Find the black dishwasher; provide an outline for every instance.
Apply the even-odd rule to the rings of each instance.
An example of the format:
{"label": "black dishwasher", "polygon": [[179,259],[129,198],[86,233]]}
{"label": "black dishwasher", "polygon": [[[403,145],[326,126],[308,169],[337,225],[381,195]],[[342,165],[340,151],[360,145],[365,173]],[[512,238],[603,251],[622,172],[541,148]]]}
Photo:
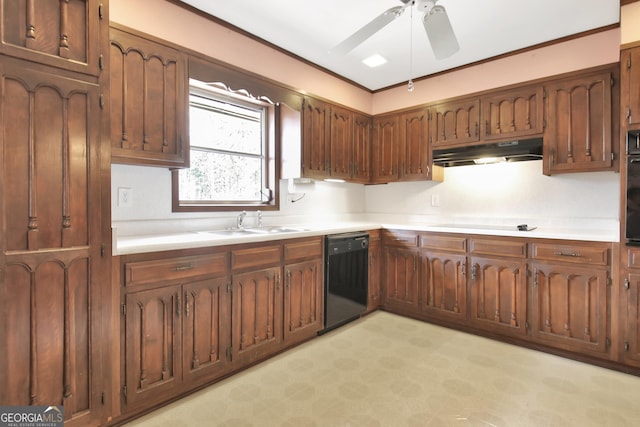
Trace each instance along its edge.
{"label": "black dishwasher", "polygon": [[331,235],[325,236],[325,292],[324,329],[321,333],[329,331],[357,318],[366,310],[368,294],[368,258],[369,236],[367,232],[356,232]]}

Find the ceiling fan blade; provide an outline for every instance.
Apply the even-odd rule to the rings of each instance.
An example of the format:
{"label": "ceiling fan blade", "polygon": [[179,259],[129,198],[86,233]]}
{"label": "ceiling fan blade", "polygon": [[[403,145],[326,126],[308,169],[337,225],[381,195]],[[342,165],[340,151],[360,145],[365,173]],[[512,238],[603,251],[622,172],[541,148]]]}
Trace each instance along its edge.
{"label": "ceiling fan blade", "polygon": [[459,45],[455,35],[446,11],[443,6],[434,6],[429,13],[425,14],[422,19],[425,30],[433,51],[435,58],[439,60],[447,58],[459,51]]}
{"label": "ceiling fan blade", "polygon": [[349,52],[380,30],[400,16],[404,11],[406,7],[410,6],[410,2],[408,2],[403,6],[397,6],[389,9],[361,28],[349,37],[330,50],[331,53],[341,54],[345,54]]}

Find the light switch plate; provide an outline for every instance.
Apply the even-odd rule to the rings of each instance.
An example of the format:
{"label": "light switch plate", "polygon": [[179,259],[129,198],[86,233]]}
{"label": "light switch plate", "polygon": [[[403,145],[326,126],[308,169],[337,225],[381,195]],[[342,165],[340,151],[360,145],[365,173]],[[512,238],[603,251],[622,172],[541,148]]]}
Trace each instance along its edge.
{"label": "light switch plate", "polygon": [[132,190],[131,188],[122,187],[118,187],[118,198],[117,203],[118,207],[132,207],[133,203],[132,198],[133,197]]}

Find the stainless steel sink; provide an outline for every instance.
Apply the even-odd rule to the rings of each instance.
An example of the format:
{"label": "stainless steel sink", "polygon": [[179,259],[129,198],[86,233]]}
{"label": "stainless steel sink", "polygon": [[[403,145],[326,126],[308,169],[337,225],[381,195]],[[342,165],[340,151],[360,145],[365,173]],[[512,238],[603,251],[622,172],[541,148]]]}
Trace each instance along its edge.
{"label": "stainless steel sink", "polygon": [[289,227],[281,226],[264,226],[262,227],[258,227],[248,228],[244,229],[249,232],[262,234],[281,233],[297,232],[308,231],[308,229],[302,228]]}
{"label": "stainless steel sink", "polygon": [[218,230],[204,231],[201,233],[206,233],[224,236],[243,236],[255,234],[268,234],[289,233],[296,232],[309,231],[304,228],[299,228],[279,226],[262,226],[264,227],[236,228]]}

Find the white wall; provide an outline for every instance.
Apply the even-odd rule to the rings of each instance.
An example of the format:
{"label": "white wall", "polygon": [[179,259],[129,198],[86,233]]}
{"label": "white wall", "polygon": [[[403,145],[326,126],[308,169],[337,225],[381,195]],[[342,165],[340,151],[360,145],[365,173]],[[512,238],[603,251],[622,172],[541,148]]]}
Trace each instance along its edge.
{"label": "white wall", "polygon": [[[542,160],[526,162],[468,166],[446,168],[444,182],[416,182],[366,186],[366,214],[390,214],[415,215],[454,220],[474,219],[497,220],[509,219],[542,222],[573,221],[583,219],[593,220],[600,219],[617,221],[619,210],[619,174],[611,172],[599,172],[546,176],[542,174]],[[432,206],[432,195],[439,197],[439,206]]]}
{"label": "white wall", "polygon": [[[112,169],[112,221],[119,235],[144,234],[159,231],[166,232],[230,226],[234,224],[238,212],[204,213],[172,213],[171,208],[171,172],[166,168],[123,165],[113,164]],[[280,184],[280,211],[276,212],[263,211],[264,224],[281,222],[296,223],[312,221],[319,222],[337,220],[347,220],[363,216],[365,204],[365,187],[361,184],[317,182],[311,185],[297,185],[294,201],[304,194],[300,201],[292,202],[292,197],[288,196],[288,182],[283,180]],[[118,188],[130,188],[132,192],[132,205],[128,207],[118,206]],[[255,212],[249,212],[247,221],[254,221]]]}

